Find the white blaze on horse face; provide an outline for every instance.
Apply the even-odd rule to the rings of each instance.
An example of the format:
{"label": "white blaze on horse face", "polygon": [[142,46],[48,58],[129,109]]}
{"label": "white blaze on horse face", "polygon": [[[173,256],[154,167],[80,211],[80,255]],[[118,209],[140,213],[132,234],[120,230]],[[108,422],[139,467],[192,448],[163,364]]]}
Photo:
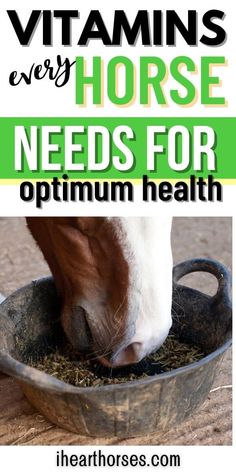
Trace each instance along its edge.
{"label": "white blaze on horse face", "polygon": [[[172,292],[172,257],[170,235],[171,237],[171,217],[143,217],[121,218],[119,222],[122,227],[122,244],[124,255],[129,265],[129,278],[128,301],[127,325],[129,325],[129,320],[136,318],[135,333],[130,341],[130,345],[134,343],[138,348],[138,360],[157,349],[161,346],[167,336],[172,323],[171,316]],[[126,363],[123,350],[114,359],[115,365]]]}

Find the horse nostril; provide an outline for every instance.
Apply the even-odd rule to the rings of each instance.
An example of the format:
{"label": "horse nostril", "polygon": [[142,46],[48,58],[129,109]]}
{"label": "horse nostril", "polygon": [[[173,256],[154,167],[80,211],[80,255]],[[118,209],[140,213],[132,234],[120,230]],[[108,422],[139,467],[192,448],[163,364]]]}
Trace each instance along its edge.
{"label": "horse nostril", "polygon": [[141,353],[142,349],[142,343],[136,342],[134,342],[123,349],[113,358],[112,363],[113,367],[124,366],[124,365],[136,363],[140,361],[142,357]]}

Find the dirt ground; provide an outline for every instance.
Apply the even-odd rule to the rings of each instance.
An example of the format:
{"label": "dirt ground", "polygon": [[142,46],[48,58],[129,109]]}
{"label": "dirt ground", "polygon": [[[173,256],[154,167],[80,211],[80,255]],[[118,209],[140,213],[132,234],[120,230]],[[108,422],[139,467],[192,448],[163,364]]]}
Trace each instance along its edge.
{"label": "dirt ground", "polygon": [[[163,434],[152,434],[145,437],[134,438],[127,440],[119,440],[115,438],[98,439],[85,437],[70,433],[51,424],[30,405],[14,380],[0,373],[0,444],[35,444],[39,445],[48,444],[86,444],[95,445],[104,444],[192,445],[232,445],[232,406],[231,349],[226,354],[214,385],[205,403],[199,409],[195,415],[178,427]],[[0,218],[0,292],[7,296],[16,289],[33,280],[49,273],[48,267],[27,230],[24,218]],[[175,218],[173,223],[172,240],[174,263],[193,257],[208,257],[217,259],[231,268],[231,218]],[[216,282],[213,276],[200,273],[187,278],[185,283],[212,295],[216,289]]]}

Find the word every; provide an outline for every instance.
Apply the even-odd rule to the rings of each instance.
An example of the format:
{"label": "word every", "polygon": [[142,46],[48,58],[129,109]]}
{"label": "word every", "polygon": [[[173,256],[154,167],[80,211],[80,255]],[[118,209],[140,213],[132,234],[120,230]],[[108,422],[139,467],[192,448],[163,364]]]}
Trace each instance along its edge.
{"label": "word every", "polygon": [[50,81],[54,82],[56,87],[62,87],[68,83],[70,79],[71,75],[71,68],[75,65],[76,61],[71,61],[66,57],[63,61],[60,55],[57,55],[56,64],[57,65],[53,65],[50,59],[45,59],[42,64],[37,64],[33,63],[28,72],[29,73],[23,72],[12,71],[9,76],[9,84],[12,86],[16,86],[23,82],[27,85],[31,85],[34,80],[41,80],[47,77]]}
{"label": "word every", "polygon": [[[130,126],[121,125],[114,128],[112,132],[106,126],[43,126],[39,128],[35,126],[30,126],[28,132],[24,126],[15,126],[15,171],[23,171],[26,163],[29,170],[34,171],[78,171],[82,172],[91,171],[107,171],[111,165],[114,169],[122,172],[131,170],[136,163],[136,159],[132,147],[137,138],[134,131]],[[216,156],[214,151],[215,143],[215,131],[209,126],[194,126],[192,132],[185,126],[176,125],[168,128],[164,126],[146,126],[146,146],[143,150],[143,157],[145,170],[157,171],[158,156],[167,157],[168,166],[175,171],[182,171],[187,169],[190,164],[195,171],[201,171],[204,167],[212,171],[216,169]]]}

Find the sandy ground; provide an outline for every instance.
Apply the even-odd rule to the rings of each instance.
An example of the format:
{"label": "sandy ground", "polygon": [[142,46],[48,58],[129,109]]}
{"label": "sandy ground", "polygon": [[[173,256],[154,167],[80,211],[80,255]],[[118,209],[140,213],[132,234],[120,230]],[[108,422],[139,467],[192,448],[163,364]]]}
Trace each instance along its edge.
{"label": "sandy ground", "polygon": [[[25,398],[16,382],[0,373],[0,444],[146,444],[179,445],[230,445],[232,441],[232,424],[231,419],[232,405],[231,351],[228,350],[216,379],[215,384],[206,401],[193,417],[178,427],[163,434],[154,434],[143,437],[121,440],[114,438],[99,439],[83,437],[63,430],[51,424],[34,409]],[[27,229],[23,218],[0,218],[0,291],[6,296],[18,288],[34,279],[48,274],[49,270],[40,252],[36,247]],[[194,257],[208,257],[217,259],[231,268],[231,218],[175,218],[173,223],[172,240],[174,263]],[[214,295],[217,286],[214,276],[200,273],[186,278],[185,284]]]}

